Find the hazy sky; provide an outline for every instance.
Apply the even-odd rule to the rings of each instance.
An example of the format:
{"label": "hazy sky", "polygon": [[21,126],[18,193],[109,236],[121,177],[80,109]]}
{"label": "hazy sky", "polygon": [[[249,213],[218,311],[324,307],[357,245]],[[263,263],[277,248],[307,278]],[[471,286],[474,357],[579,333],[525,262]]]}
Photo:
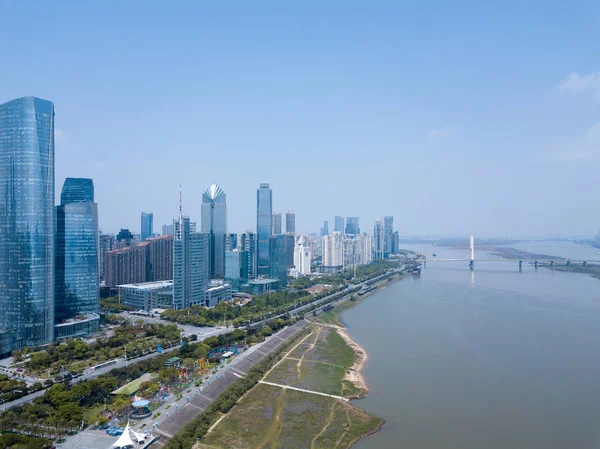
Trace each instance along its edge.
{"label": "hazy sky", "polygon": [[56,189],[59,193],[66,176],[94,178],[101,228],[109,232],[125,226],[139,233],[141,211],[155,212],[155,231],[177,215],[179,183],[183,185],[184,212],[199,222],[201,193],[214,181],[227,192],[230,232],[256,227],[256,189],[261,181],[272,184],[275,211],[295,211],[298,231],[316,231],[326,218],[333,228],[333,215],[360,215],[362,229],[370,231],[378,215],[393,215],[400,235],[594,235],[600,225],[600,34],[600,4],[596,2],[502,1],[484,7],[481,2],[391,2],[311,1],[293,2],[37,1],[0,0],[0,103],[30,94],[56,103]]}

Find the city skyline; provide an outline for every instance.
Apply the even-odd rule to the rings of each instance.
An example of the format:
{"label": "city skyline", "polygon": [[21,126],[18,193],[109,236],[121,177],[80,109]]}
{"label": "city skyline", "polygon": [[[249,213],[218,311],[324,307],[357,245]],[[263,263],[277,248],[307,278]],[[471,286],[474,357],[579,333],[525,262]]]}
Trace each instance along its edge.
{"label": "city skyline", "polygon": [[[38,4],[34,15],[22,2],[1,2],[0,42],[19,42],[5,47],[4,55],[14,64],[0,75],[1,103],[30,94],[53,101],[59,114],[56,124],[57,187],[69,176],[94,178],[101,228],[105,233],[128,227],[138,233],[140,212],[154,211],[155,229],[177,217],[177,194],[180,183],[189,197],[185,212],[200,223],[200,196],[206,185],[216,182],[229,193],[229,232],[240,232],[253,226],[253,188],[266,181],[277,191],[273,209],[295,211],[297,232],[317,232],[325,216],[333,226],[333,216],[359,216],[366,230],[382,212],[403,219],[396,227],[401,235],[594,236],[600,222],[600,211],[590,206],[596,198],[588,185],[599,169],[598,63],[595,17],[548,5],[542,18],[530,4],[524,14],[512,15],[510,5],[500,4],[474,8],[465,1],[430,9],[385,2],[379,5],[356,5],[340,16],[335,4],[319,5],[310,2],[262,13],[252,5],[239,5],[237,11],[226,5],[144,5],[144,19],[140,21],[137,1],[122,5]],[[250,154],[259,171],[228,161],[241,161]],[[137,166],[125,175],[114,176],[122,164]],[[106,37],[105,24],[110,22],[112,33]],[[399,186],[406,186],[408,193],[400,195]],[[51,22],[54,33],[44,32]],[[372,186],[379,192],[374,202]]]}

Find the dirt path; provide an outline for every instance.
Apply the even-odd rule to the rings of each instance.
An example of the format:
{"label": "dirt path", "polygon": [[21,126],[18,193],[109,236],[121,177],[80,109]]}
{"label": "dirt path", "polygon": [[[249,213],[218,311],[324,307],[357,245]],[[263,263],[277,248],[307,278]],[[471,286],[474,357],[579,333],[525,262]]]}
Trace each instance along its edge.
{"label": "dirt path", "polygon": [[[320,329],[315,336],[314,340],[309,347],[303,352],[302,356],[298,359],[297,368],[298,375],[297,376],[297,380],[299,380],[301,376],[301,366],[304,358],[307,353],[313,350],[315,346],[321,332]],[[291,356],[290,359],[292,359]]]}
{"label": "dirt path", "polygon": [[341,443],[346,435],[347,431],[350,429],[351,425],[351,419],[349,410],[351,409],[347,408],[346,409],[346,414],[348,422],[348,424],[346,430],[345,430],[337,441],[334,447],[334,449],[337,449],[338,447]]}
{"label": "dirt path", "polygon": [[273,421],[271,425],[267,430],[263,438],[260,443],[256,447],[256,449],[263,449],[267,444],[273,449],[275,449],[278,441],[278,438],[281,432],[283,425],[281,418],[282,413],[285,406],[285,390],[283,390],[277,399],[276,403],[275,414]]}
{"label": "dirt path", "polygon": [[315,449],[315,443],[318,438],[324,433],[331,423],[333,419],[335,407],[337,404],[336,402],[332,402],[330,409],[330,412],[326,422],[324,426],[318,434],[312,439],[311,444],[311,449]]}

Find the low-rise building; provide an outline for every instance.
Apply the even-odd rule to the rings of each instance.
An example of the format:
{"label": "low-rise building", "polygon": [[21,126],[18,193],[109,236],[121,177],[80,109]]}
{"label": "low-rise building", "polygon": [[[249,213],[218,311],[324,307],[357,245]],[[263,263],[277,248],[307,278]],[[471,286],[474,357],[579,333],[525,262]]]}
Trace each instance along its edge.
{"label": "low-rise building", "polygon": [[250,292],[255,295],[258,295],[268,293],[275,291],[279,288],[279,283],[277,279],[259,278],[260,279],[251,280],[249,283]]}
{"label": "low-rise building", "polygon": [[124,304],[133,307],[138,310],[148,311],[155,308],[173,308],[173,280],[163,281],[118,285],[120,301]]}
{"label": "low-rise building", "polygon": [[232,289],[230,284],[226,283],[220,283],[216,284],[211,284],[205,293],[205,300],[203,306],[208,307],[212,307],[216,306],[219,302],[224,301],[228,301],[232,299]]}

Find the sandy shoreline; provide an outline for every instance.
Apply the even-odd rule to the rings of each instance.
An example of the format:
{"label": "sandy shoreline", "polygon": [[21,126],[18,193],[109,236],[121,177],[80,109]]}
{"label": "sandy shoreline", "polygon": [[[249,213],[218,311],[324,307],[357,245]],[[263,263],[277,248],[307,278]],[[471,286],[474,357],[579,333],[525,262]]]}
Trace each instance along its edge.
{"label": "sandy shoreline", "polygon": [[356,395],[351,397],[351,399],[357,399],[366,396],[369,391],[362,372],[363,367],[367,359],[367,354],[364,349],[350,338],[345,329],[338,329],[337,331],[344,340],[354,351],[356,355],[353,365],[348,369],[343,379],[350,381],[360,392]]}
{"label": "sandy shoreline", "polygon": [[[367,383],[362,373],[363,368],[368,358],[368,353],[357,343],[349,336],[347,329],[336,327],[339,334],[344,340],[355,352],[356,356],[352,367],[348,368],[344,380],[351,381],[360,392],[349,399],[359,399],[368,395],[369,391]],[[354,304],[358,304],[368,297],[377,292],[386,288],[390,284],[397,282],[403,276],[399,276],[365,296]]]}

